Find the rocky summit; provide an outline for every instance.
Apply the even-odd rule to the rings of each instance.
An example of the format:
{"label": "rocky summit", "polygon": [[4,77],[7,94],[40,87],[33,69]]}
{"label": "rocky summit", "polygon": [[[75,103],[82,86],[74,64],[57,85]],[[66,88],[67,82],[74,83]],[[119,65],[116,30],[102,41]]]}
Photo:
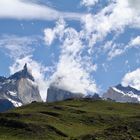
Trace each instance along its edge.
{"label": "rocky summit", "polygon": [[110,99],[117,102],[122,102],[126,103],[124,102],[136,103],[140,103],[140,91],[130,86],[125,87],[120,84],[119,85],[112,87],[111,86],[107,92],[103,94],[103,98],[108,99]]}
{"label": "rocky summit", "polygon": [[[36,83],[33,76],[32,75],[29,71],[26,63],[22,71],[20,71],[14,74],[7,78],[3,77],[0,77],[0,100],[6,100],[12,103],[14,107],[18,107],[23,105],[28,104],[34,101],[40,102],[42,101],[37,84]],[[6,101],[5,103],[7,103]]]}

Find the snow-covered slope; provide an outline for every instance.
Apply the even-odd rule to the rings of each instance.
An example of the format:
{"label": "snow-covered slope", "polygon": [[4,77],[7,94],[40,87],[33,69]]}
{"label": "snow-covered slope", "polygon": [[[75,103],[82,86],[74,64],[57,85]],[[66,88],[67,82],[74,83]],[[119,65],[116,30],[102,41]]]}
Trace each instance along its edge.
{"label": "snow-covered slope", "polygon": [[105,93],[103,94],[103,98],[108,99],[115,100],[113,101],[120,102],[127,102],[136,103],[140,103],[140,91],[133,88],[129,86],[127,87],[125,87],[121,85],[116,85],[118,86],[110,87],[109,90]]}
{"label": "snow-covered slope", "polygon": [[16,107],[22,106],[23,105],[28,104],[34,101],[41,102],[41,97],[39,93],[38,87],[32,75],[28,72],[27,66],[25,63],[24,69],[16,73],[8,78],[2,77],[0,77],[0,99],[5,99],[9,101]]}

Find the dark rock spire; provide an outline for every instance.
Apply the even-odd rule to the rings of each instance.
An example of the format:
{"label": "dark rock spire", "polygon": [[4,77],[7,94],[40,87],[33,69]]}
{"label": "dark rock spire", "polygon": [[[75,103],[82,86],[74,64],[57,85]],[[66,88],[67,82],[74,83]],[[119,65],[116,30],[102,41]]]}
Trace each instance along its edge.
{"label": "dark rock spire", "polygon": [[23,71],[28,71],[27,64],[26,62],[23,69],[25,70]]}
{"label": "dark rock spire", "polygon": [[24,69],[16,73],[10,77],[8,78],[10,79],[14,79],[18,80],[22,78],[27,78],[33,81],[34,81],[34,77],[32,75],[28,70],[27,64],[26,62],[23,68]]}

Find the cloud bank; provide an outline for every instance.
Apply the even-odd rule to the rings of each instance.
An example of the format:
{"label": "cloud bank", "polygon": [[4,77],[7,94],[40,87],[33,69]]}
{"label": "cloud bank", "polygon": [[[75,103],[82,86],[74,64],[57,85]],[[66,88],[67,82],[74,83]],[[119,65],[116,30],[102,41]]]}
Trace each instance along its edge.
{"label": "cloud bank", "polygon": [[13,35],[2,35],[4,36],[0,36],[0,49],[3,49],[4,53],[5,53],[11,58],[14,60],[17,58],[19,58],[23,57],[32,53],[35,48],[29,47],[33,45],[31,44],[35,44],[36,41],[37,43],[37,38],[31,37],[21,37]]}
{"label": "cloud bank", "polygon": [[81,5],[86,6],[84,7],[89,7],[93,6],[97,3],[98,3],[99,0],[82,0]]}
{"label": "cloud bank", "polygon": [[91,72],[96,71],[97,67],[95,64],[92,64],[90,57],[87,55],[82,56],[83,51],[84,51],[86,46],[84,45],[82,40],[81,37],[81,32],[76,31],[75,29],[71,27],[67,27],[65,22],[62,18],[56,23],[56,27],[52,29],[47,27],[44,31],[45,35],[45,40],[47,45],[51,45],[51,44],[55,39],[59,40],[61,45],[59,46],[61,50],[60,57],[59,55],[59,60],[56,66],[56,70],[50,78],[50,84],[52,84],[57,87],[73,92],[78,93],[83,93],[83,94],[99,92],[95,82],[91,77]]}
{"label": "cloud bank", "polygon": [[[108,5],[100,10],[97,14],[89,13],[82,17],[81,22],[81,30],[79,31],[71,27],[67,27],[64,23],[61,24],[57,23],[55,28],[47,28],[44,30],[46,43],[49,47],[57,38],[61,44],[60,46],[61,52],[56,68],[56,72],[52,76],[52,83],[57,80],[57,85],[72,91],[83,92],[83,93],[90,92],[94,92],[98,91],[96,83],[94,80],[94,76],[90,79],[91,74],[93,75],[95,69],[92,69],[92,66],[97,68],[97,65],[91,60],[93,56],[97,56],[103,53],[107,54],[107,60],[111,61],[114,58],[123,54],[128,50],[134,48],[138,48],[139,44],[139,37],[136,36],[129,41],[128,44],[121,43],[117,43],[116,41],[118,37],[121,33],[125,32],[126,27],[133,28],[140,28],[140,11],[137,5],[140,5],[140,1],[135,0],[134,4],[132,0],[131,0],[110,0]],[[88,8],[93,6],[99,1],[89,0],[83,0],[81,4]],[[100,46],[100,48],[94,46],[99,42],[105,41],[106,37],[111,34],[115,34],[112,40],[108,40],[105,45]],[[89,66],[85,65],[89,63]],[[77,87],[74,86],[76,83]]]}
{"label": "cloud bank", "polygon": [[61,17],[68,19],[79,20],[81,18],[82,14],[67,12],[61,12],[47,6],[36,4],[38,3],[29,2],[25,0],[0,0],[0,18],[6,18],[15,19],[36,20],[55,20]]}

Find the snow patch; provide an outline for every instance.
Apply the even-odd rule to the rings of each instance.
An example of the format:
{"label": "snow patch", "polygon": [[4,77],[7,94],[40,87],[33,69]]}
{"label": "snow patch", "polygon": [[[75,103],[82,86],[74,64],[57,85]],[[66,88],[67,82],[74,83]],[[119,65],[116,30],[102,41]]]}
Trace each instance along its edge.
{"label": "snow patch", "polygon": [[120,90],[115,87],[112,87],[113,90],[117,92],[122,93],[123,95],[127,95],[122,91]]}
{"label": "snow patch", "polygon": [[21,104],[23,103],[17,102],[9,98],[7,99],[11,102],[12,102],[15,107],[19,107],[23,105]]}
{"label": "snow patch", "polygon": [[11,96],[15,96],[16,98],[17,94],[18,93],[11,91],[7,91],[9,92]]}

